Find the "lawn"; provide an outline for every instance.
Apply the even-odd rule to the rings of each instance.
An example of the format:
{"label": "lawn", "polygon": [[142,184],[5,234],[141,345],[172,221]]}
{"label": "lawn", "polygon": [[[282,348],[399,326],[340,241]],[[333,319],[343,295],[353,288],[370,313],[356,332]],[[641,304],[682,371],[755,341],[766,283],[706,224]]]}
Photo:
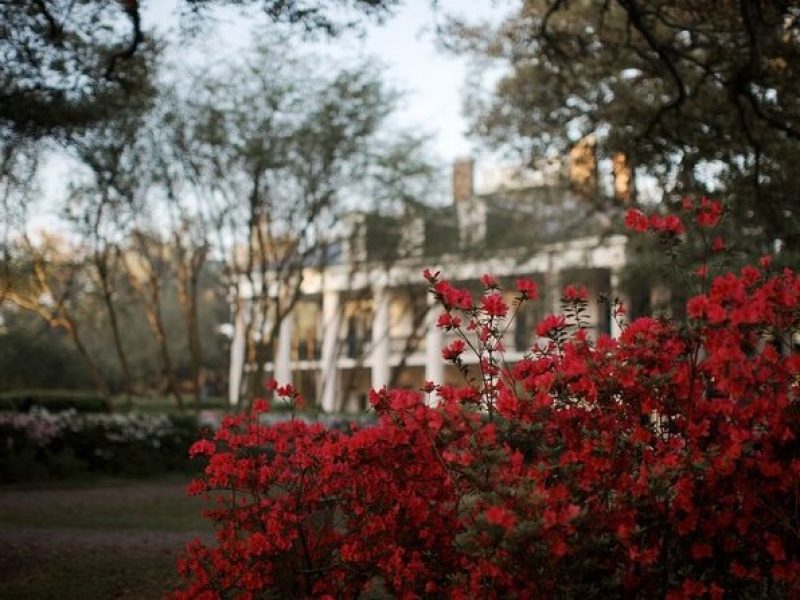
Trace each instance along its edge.
{"label": "lawn", "polygon": [[199,515],[199,503],[185,495],[186,478],[174,478],[152,481],[108,481],[46,487],[5,487],[0,489],[0,597],[36,599],[159,598],[176,585],[175,564],[180,552],[190,538],[210,536],[210,527]]}

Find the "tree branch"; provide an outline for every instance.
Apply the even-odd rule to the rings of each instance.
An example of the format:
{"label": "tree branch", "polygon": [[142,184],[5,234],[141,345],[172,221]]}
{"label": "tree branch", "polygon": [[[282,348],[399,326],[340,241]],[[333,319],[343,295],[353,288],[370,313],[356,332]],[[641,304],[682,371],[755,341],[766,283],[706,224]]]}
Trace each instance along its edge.
{"label": "tree branch", "polygon": [[619,4],[628,14],[629,23],[640,33],[648,45],[657,55],[669,73],[677,90],[675,97],[667,103],[662,105],[656,115],[652,118],[642,137],[649,137],[655,127],[666,113],[672,110],[678,110],[685,100],[687,95],[684,82],[675,64],[667,51],[666,47],[657,40],[654,34],[645,24],[642,12],[636,0],[617,0]]}
{"label": "tree branch", "polygon": [[133,27],[133,34],[131,39],[127,46],[120,51],[112,55],[105,73],[106,79],[116,79],[114,74],[118,61],[128,59],[134,55],[143,39],[143,34],[141,28],[141,21],[138,0],[124,0],[124,9],[130,20]]}

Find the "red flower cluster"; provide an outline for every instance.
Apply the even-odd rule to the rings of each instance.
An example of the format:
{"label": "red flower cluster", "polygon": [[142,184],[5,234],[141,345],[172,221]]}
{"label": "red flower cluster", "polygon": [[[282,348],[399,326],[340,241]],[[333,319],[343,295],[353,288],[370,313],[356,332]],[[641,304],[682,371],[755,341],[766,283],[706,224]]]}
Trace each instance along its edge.
{"label": "red flower cluster", "polygon": [[436,297],[446,309],[455,308],[465,310],[470,310],[473,306],[473,302],[472,297],[468,290],[454,287],[447,281],[442,280],[435,282],[433,289]]}
{"label": "red flower cluster", "polygon": [[644,232],[648,230],[649,226],[649,221],[646,215],[644,215],[641,211],[634,209],[630,209],[627,213],[625,219],[625,225],[634,232]]}
{"label": "red flower cluster", "polygon": [[568,303],[587,302],[588,298],[588,292],[585,286],[579,285],[580,286],[568,285],[562,290],[562,301]]}
{"label": "red flower cluster", "polygon": [[656,232],[671,236],[681,234],[686,231],[684,224],[678,216],[674,215],[660,216],[662,215],[652,215],[649,220],[649,224],[651,229]]}
{"label": "red flower cluster", "polygon": [[461,319],[457,316],[455,316],[448,312],[446,312],[441,314],[438,318],[437,323],[437,327],[447,330],[455,329],[460,327],[461,323]]}
{"label": "red flower cluster", "polygon": [[465,342],[460,339],[455,340],[449,345],[442,350],[442,356],[445,360],[452,361],[458,358],[465,351],[466,347]]}
{"label": "red flower cluster", "polygon": [[481,306],[482,311],[487,315],[491,317],[505,317],[508,311],[508,306],[500,293],[496,292],[486,295],[483,299]]}
{"label": "red flower cluster", "polygon": [[481,282],[484,287],[488,289],[495,289],[499,288],[499,283],[496,277],[492,275],[488,274],[484,274],[481,278]]}
{"label": "red flower cluster", "polygon": [[[663,216],[659,215],[653,215],[649,218],[637,209],[629,209],[625,218],[625,224],[631,231],[644,232],[649,229],[655,232],[670,236],[679,235],[686,231],[685,225],[678,216],[674,215]],[[696,224],[709,229],[717,226],[723,214],[723,207],[721,202],[703,196],[697,205],[691,198],[683,198],[682,203],[683,212],[688,213],[694,212]],[[718,243],[718,250],[722,248]]]}
{"label": "red flower cluster", "polygon": [[536,332],[539,337],[549,337],[553,335],[553,333],[563,330],[566,326],[566,320],[564,315],[559,315],[552,314],[548,315],[536,325]]}
{"label": "red flower cluster", "polygon": [[522,278],[517,280],[516,285],[517,289],[520,293],[522,299],[530,299],[532,300],[538,298],[538,288],[536,283],[529,279]]}
{"label": "red flower cluster", "polygon": [[706,197],[702,197],[700,201],[700,205],[696,213],[696,220],[699,226],[711,228],[717,225],[722,215],[723,211],[722,204],[718,201],[712,200]]}
{"label": "red flower cluster", "polygon": [[644,232],[649,230],[668,236],[678,236],[686,231],[684,224],[678,216],[674,215],[652,215],[649,218],[640,211],[636,209],[629,209],[625,218],[625,225],[634,232]]}
{"label": "red flower cluster", "polygon": [[800,356],[790,343],[800,324],[800,275],[790,270],[773,275],[764,268],[750,267],[716,278],[706,293],[689,301],[689,326],[648,318],[632,321],[618,339],[573,334],[563,315],[550,315],[536,328],[539,335],[563,335],[561,342],[535,346],[528,357],[508,367],[498,349],[498,310],[478,309],[432,274],[431,289],[449,311],[463,316],[466,329],[447,321],[462,338],[444,351],[456,363],[468,346],[478,351],[480,374],[463,387],[425,385],[439,405],[429,406],[420,392],[383,389],[370,397],[379,423],[343,433],[295,420],[266,427],[255,414],[228,418],[212,439],[195,443],[191,452],[209,462],[190,490],[206,497],[216,529],[216,544],[192,543],[179,565],[186,584],[175,598],[357,597],[363,594],[404,598],[491,598],[630,597],[655,598],[800,597]]}

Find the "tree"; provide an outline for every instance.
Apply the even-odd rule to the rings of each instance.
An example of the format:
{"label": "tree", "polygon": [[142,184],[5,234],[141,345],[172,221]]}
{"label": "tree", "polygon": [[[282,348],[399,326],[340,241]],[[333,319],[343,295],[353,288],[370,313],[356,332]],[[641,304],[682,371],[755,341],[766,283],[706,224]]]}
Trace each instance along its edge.
{"label": "tree", "polygon": [[103,122],[134,106],[133,97],[145,95],[153,90],[149,77],[156,44],[145,42],[137,1],[119,2],[40,0],[28,2],[7,2],[0,6],[0,53],[4,67],[0,80],[0,139],[3,145],[51,136],[60,137],[66,132]]}
{"label": "tree", "polygon": [[133,210],[130,191],[135,185],[138,158],[135,141],[136,133],[141,125],[140,120],[120,117],[115,121],[96,126],[90,130],[70,135],[70,143],[76,156],[90,171],[86,180],[73,179],[65,212],[66,219],[71,222],[75,232],[91,249],[89,263],[107,317],[114,350],[120,369],[122,389],[129,398],[133,384],[125,343],[120,325],[120,276],[124,271],[122,256],[123,245],[129,234]]}
{"label": "tree", "polygon": [[27,311],[5,309],[2,315],[3,322],[0,334],[0,389],[5,390],[28,389],[76,389],[89,388],[94,384],[83,368],[82,359],[64,332],[51,327],[36,315]]}
{"label": "tree", "polygon": [[[66,133],[98,124],[117,117],[121,111],[136,109],[135,97],[154,94],[153,63],[159,43],[146,29],[139,0],[121,0],[114,2],[99,0],[29,0],[0,3],[0,60],[4,64],[0,76],[0,145],[17,145],[24,141],[55,137],[59,139]],[[302,0],[186,0],[182,5],[197,17],[203,17],[209,8],[223,6],[259,6],[269,21],[289,23],[308,31],[334,35],[356,24],[360,15],[381,19],[397,0],[329,0],[321,3]]]}
{"label": "tree", "polygon": [[[280,43],[264,46],[220,74],[205,75],[191,90],[183,128],[184,157],[196,189],[214,190],[203,208],[218,232],[218,251],[224,259],[227,281],[231,289],[235,320],[244,307],[243,298],[252,297],[247,317],[248,361],[256,367],[250,379],[249,397],[257,394],[263,380],[264,368],[276,341],[281,321],[297,302],[306,267],[321,267],[329,262],[331,248],[344,213],[385,199],[393,190],[393,202],[416,195],[420,181],[430,180],[433,170],[422,156],[422,141],[416,136],[393,134],[385,124],[393,108],[393,98],[370,69],[361,65],[328,73],[312,66],[310,61],[276,53]],[[372,194],[378,181],[387,184],[380,194]]]}
{"label": "tree", "polygon": [[[330,77],[300,60],[265,51],[238,65],[233,81],[222,71],[206,76],[195,91],[183,93],[154,88],[160,42],[148,35],[141,21],[139,3],[60,2],[56,0],[2,7],[11,29],[3,29],[2,50],[8,53],[10,68],[4,73],[7,93],[0,109],[3,207],[8,215],[20,193],[30,193],[39,151],[59,141],[59,150],[87,167],[71,174],[69,201],[60,215],[68,221],[83,253],[79,277],[103,314],[95,313],[81,332],[91,331],[102,320],[108,327],[114,352],[101,351],[98,370],[119,368],[123,390],[130,391],[142,373],[142,347],[158,355],[163,380],[177,398],[181,394],[174,348],[181,344],[167,325],[166,306],[173,292],[185,325],[186,347],[197,401],[204,355],[199,317],[201,277],[221,264],[226,283],[235,290],[247,279],[259,297],[249,318],[250,328],[269,327],[251,347],[252,360],[262,370],[281,317],[293,306],[305,266],[325,262],[341,214],[359,205],[355,198],[371,197],[377,202],[403,202],[420,194],[419,182],[433,175],[429,162],[419,160],[420,136],[388,134],[381,126],[390,111],[391,96],[368,69],[357,66]],[[334,35],[357,25],[359,14],[380,19],[395,2],[391,0],[349,0],[315,3],[264,0],[260,2],[185,2],[186,6],[205,20],[209,8],[231,4],[263,7],[269,20],[297,25],[307,31]],[[4,233],[4,282],[13,279],[7,267],[27,253],[11,256],[9,241],[26,229],[24,219]],[[131,347],[130,339],[142,341],[139,327],[132,331],[121,324],[145,316],[156,345]],[[93,338],[88,346],[94,352],[105,342]],[[144,313],[131,310],[137,299]],[[276,281],[282,293],[271,296]]]}
{"label": "tree", "polygon": [[0,283],[5,291],[5,299],[19,308],[37,315],[51,327],[64,331],[69,337],[88,370],[96,389],[105,399],[110,409],[113,405],[107,378],[98,361],[87,345],[83,332],[85,323],[78,318],[81,305],[91,287],[86,280],[84,260],[79,248],[70,245],[63,240],[52,236],[45,236],[35,242],[27,235],[23,235],[15,242],[23,248],[11,254],[15,258],[5,269]]}
{"label": "tree", "polygon": [[228,0],[186,0],[187,5],[196,14],[201,14],[210,7],[226,6],[249,7],[258,7],[270,21],[298,26],[307,33],[321,32],[328,35],[337,35],[345,30],[357,27],[362,15],[379,20],[388,15],[393,7],[398,4],[400,0]]}
{"label": "tree", "polygon": [[130,284],[138,296],[145,314],[146,320],[157,346],[163,384],[167,391],[173,395],[179,408],[185,407],[175,371],[175,363],[170,346],[168,333],[165,322],[163,306],[163,294],[167,278],[166,274],[170,271],[170,255],[172,250],[168,242],[161,239],[161,232],[145,230],[141,220],[132,231],[130,236],[131,246],[124,254],[124,262]]}
{"label": "tree", "polygon": [[213,227],[209,220],[213,210],[210,192],[198,181],[194,167],[196,163],[188,154],[191,143],[186,140],[190,127],[183,113],[185,107],[172,91],[164,91],[158,108],[150,118],[151,126],[145,138],[151,160],[150,177],[159,202],[168,216],[169,240],[171,255],[170,259],[178,303],[185,328],[195,406],[199,408],[202,388],[203,348],[199,315],[199,292],[201,277],[210,257],[215,240],[212,236]]}
{"label": "tree", "polygon": [[565,155],[581,137],[597,135],[599,157],[632,166],[640,182],[654,177],[665,201],[675,201],[685,194],[722,193],[730,200],[734,225],[745,235],[749,252],[772,251],[776,239],[788,250],[800,251],[800,219],[794,194],[800,179],[792,159],[800,150],[800,68],[800,4],[794,0],[716,3],[703,1],[647,0],[579,1],[525,0],[515,3],[515,9],[498,27],[451,21],[446,40],[456,49],[467,50],[503,70],[489,94],[474,89],[469,102],[473,133],[491,146],[519,151],[532,164],[544,156]]}

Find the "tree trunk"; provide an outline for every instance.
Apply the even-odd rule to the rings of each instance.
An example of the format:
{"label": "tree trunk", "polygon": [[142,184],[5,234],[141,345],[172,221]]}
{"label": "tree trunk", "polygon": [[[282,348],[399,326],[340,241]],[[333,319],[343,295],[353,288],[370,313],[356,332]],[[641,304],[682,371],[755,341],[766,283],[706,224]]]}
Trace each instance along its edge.
{"label": "tree trunk", "polygon": [[190,279],[190,302],[187,326],[189,333],[189,347],[191,362],[192,373],[194,382],[195,404],[199,411],[202,397],[202,382],[201,377],[202,373],[203,353],[199,329],[198,302],[197,294],[198,282],[198,273],[194,272]]}
{"label": "tree trunk", "polygon": [[149,258],[147,258],[143,250],[140,255],[147,263],[147,269],[146,282],[139,281],[132,270],[128,267],[128,276],[132,286],[140,296],[145,313],[146,319],[157,344],[162,365],[162,376],[168,390],[175,398],[177,407],[183,411],[184,403],[173,370],[173,366],[167,340],[167,336],[160,309],[160,285],[157,274],[154,270]]}
{"label": "tree trunk", "polygon": [[[260,229],[261,225],[260,196],[259,190],[261,179],[260,170],[256,169],[253,175],[253,181],[249,201],[250,211],[248,221],[248,252],[246,270],[246,275],[251,293],[255,290],[253,275],[256,259],[256,242],[259,250],[258,258],[261,277],[260,285],[263,291],[265,284],[266,266],[265,262],[266,256]],[[265,351],[263,335],[264,319],[266,315],[266,309],[260,310],[260,320],[257,309],[258,303],[256,298],[251,298],[250,306],[251,318],[248,323],[247,339],[249,352],[248,357],[255,365],[255,371],[250,378],[248,388],[249,392],[245,397],[245,404],[249,406],[259,390],[260,381],[263,376],[263,363],[265,359]],[[257,341],[252,334],[253,326],[261,327]],[[266,304],[267,298],[262,295],[259,301]]]}
{"label": "tree trunk", "polygon": [[197,297],[199,274],[205,262],[205,248],[193,249],[187,263],[185,249],[176,232],[175,244],[177,257],[175,264],[179,305],[185,321],[188,348],[190,359],[195,409],[199,411],[201,403],[201,384],[202,350],[199,332],[198,301]]}
{"label": "tree trunk", "polygon": [[69,334],[78,352],[85,362],[89,370],[97,390],[104,399],[108,408],[109,412],[113,412],[113,400],[110,393],[109,387],[99,367],[86,348],[79,334],[77,325],[73,319],[63,314],[60,321]]}
{"label": "tree trunk", "polygon": [[112,292],[109,280],[108,263],[107,251],[103,252],[95,252],[94,257],[95,265],[101,285],[102,296],[109,318],[111,329],[113,343],[120,367],[122,376],[122,386],[126,399],[130,404],[132,388],[130,371],[121,336],[118,319],[117,312],[113,302]]}
{"label": "tree trunk", "polygon": [[[28,297],[14,293],[10,288],[7,293],[11,301],[22,309],[31,311],[45,320],[49,325],[62,328],[68,333],[77,350],[89,369],[90,374],[95,384],[96,389],[106,401],[109,411],[113,411],[113,401],[108,384],[100,368],[91,355],[79,335],[77,322],[69,315],[64,305],[64,297],[57,302],[55,309],[41,301],[42,296],[45,295],[52,299],[60,298],[52,288],[46,268],[46,261],[37,258],[34,262],[33,269],[33,276],[37,285],[35,293]],[[33,247],[28,240],[29,248]]]}
{"label": "tree trunk", "polygon": [[183,411],[184,403],[175,376],[171,356],[169,350],[166,331],[164,326],[160,308],[160,295],[158,284],[151,281],[149,285],[150,287],[150,295],[149,306],[146,302],[145,311],[147,319],[157,343],[162,362],[162,371],[164,379],[167,384],[167,388],[175,398],[177,407]]}

